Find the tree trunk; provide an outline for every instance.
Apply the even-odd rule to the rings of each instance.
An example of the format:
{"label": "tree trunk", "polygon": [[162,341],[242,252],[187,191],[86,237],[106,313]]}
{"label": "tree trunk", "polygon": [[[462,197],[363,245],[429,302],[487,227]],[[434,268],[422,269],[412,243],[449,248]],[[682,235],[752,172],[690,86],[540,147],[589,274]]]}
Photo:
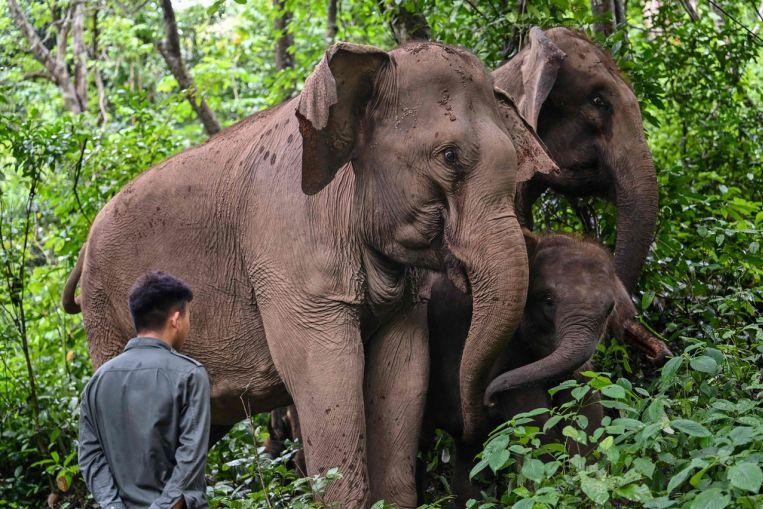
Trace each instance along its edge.
{"label": "tree trunk", "polygon": [[27,41],[34,56],[45,68],[48,79],[57,85],[61,92],[63,97],[65,108],[74,113],[82,113],[84,109],[68,70],[65,59],[66,55],[66,44],[68,36],[68,31],[71,24],[73,10],[82,10],[80,1],[73,2],[67,11],[65,17],[61,20],[57,36],[57,46],[55,55],[45,46],[37,32],[21,9],[15,0],[7,0],[7,2],[11,17]]}
{"label": "tree trunk", "polygon": [[221,127],[214,113],[203,98],[199,94],[193,79],[186,68],[181,55],[178,31],[174,11],[171,0],[162,0],[162,6],[164,14],[165,38],[156,45],[176,80],[181,90],[185,91],[187,99],[196,113],[203,125],[206,133],[210,136],[220,131]]}
{"label": "tree trunk", "polygon": [[99,66],[100,54],[99,56],[98,41],[99,35],[98,20],[99,10],[97,5],[93,10],[92,19],[92,43],[91,56],[94,81],[97,90],[99,111],[98,122],[101,125],[108,121],[108,103],[103,80]]}
{"label": "tree trunk", "polygon": [[[522,46],[523,29],[516,24],[511,24],[504,32],[502,46],[501,55],[504,60],[508,60],[518,53]],[[527,0],[516,0],[516,5],[517,19],[523,19],[526,11],[527,4]],[[506,2],[506,10],[508,13],[511,9],[511,2]],[[529,30],[529,27],[523,30]]]}
{"label": "tree trunk", "polygon": [[608,36],[614,32],[615,26],[615,15],[614,0],[592,0],[590,1],[592,13],[601,20],[595,23],[595,30],[603,35]]}
{"label": "tree trunk", "polygon": [[622,26],[626,21],[627,4],[626,0],[613,0],[614,12],[614,19],[616,27]]}
{"label": "tree trunk", "polygon": [[337,18],[337,0],[329,0],[328,8],[327,13],[327,26],[326,35],[327,45],[332,45],[336,37],[337,31],[336,16]]}
{"label": "tree trunk", "polygon": [[423,13],[409,11],[403,4],[392,4],[382,0],[378,0],[378,5],[382,14],[389,17],[390,28],[397,43],[402,44],[409,41],[418,40],[431,40],[431,29]]}
{"label": "tree trunk", "polygon": [[73,4],[72,21],[72,32],[74,63],[74,88],[80,105],[81,111],[86,111],[87,107],[87,80],[86,49],[83,36],[84,26],[84,8],[82,0],[76,0]]}
{"label": "tree trunk", "polygon": [[288,52],[289,47],[293,45],[293,37],[289,30],[289,25],[292,18],[292,14],[286,7],[285,0],[274,0],[274,6],[277,11],[274,27],[277,32],[277,38],[275,46],[275,63],[277,70],[292,68],[294,64],[292,55]]}
{"label": "tree trunk", "polygon": [[688,0],[680,0],[680,2],[689,16],[692,22],[695,22],[699,20],[698,14],[693,4]]}

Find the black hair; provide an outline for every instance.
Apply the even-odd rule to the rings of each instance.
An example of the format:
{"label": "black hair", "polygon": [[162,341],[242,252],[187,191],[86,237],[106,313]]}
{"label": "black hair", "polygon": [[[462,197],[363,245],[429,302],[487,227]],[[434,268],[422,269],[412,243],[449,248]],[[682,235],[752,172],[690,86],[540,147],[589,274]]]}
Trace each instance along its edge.
{"label": "black hair", "polygon": [[182,281],[169,274],[159,271],[153,271],[141,276],[131,288],[128,301],[131,314],[137,332],[162,329],[165,325],[171,313],[177,310],[184,311],[186,303],[192,301],[194,292]]}

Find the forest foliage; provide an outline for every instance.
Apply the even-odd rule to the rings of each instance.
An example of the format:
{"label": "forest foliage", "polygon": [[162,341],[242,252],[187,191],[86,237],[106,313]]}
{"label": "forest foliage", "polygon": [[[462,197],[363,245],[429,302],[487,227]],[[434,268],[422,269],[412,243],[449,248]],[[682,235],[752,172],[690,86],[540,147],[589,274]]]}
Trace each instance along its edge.
{"label": "forest foliage", "polygon": [[[564,423],[564,433],[570,440],[599,442],[590,460],[568,455],[559,444],[542,447],[529,416],[517,416],[492,434],[473,472],[484,493],[470,508],[511,507],[526,508],[608,506],[713,508],[762,506],[763,460],[763,251],[763,7],[755,0],[614,2],[625,9],[615,28],[603,31],[587,0],[518,1],[370,0],[223,0],[174,2],[180,53],[194,86],[182,91],[159,50],[167,36],[161,1],[0,0],[0,339],[0,507],[85,507],[89,499],[75,463],[79,394],[92,371],[80,315],[65,315],[58,301],[96,212],[127,182],[152,165],[207,138],[196,109],[202,98],[223,128],[295,94],[332,39],[393,47],[395,18],[402,12],[424,17],[434,39],[470,48],[492,69],[516,52],[531,26],[570,26],[583,31],[610,51],[630,81],[640,101],[661,190],[658,232],[636,294],[642,321],[667,341],[675,355],[661,370],[652,370],[614,340],[600,346],[587,383],[566,382],[579,402],[592,387],[601,390],[609,416],[590,438],[574,404],[553,411],[550,421]],[[288,464],[290,453],[274,461],[261,454],[265,418],[254,415],[209,452],[210,507],[314,507],[316,494],[337,474],[299,480]],[[429,508],[443,506],[449,498],[450,443],[439,434],[435,452],[427,456]],[[62,86],[41,63],[12,14],[13,5],[23,13],[51,55],[66,69],[76,97],[66,104]],[[547,195],[536,214],[542,229],[582,231],[568,202]],[[590,202],[598,218],[596,235],[612,246],[615,234],[613,209],[602,202]],[[329,3],[337,8],[335,23],[328,20]]]}

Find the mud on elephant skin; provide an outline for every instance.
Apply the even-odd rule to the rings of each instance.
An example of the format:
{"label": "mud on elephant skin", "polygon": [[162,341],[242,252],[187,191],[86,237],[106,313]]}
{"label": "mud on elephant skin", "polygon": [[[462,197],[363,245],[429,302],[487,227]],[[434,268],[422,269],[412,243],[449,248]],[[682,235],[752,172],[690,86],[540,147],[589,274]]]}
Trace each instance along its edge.
{"label": "mud on elephant skin", "polygon": [[414,463],[421,421],[428,378],[426,308],[418,294],[421,270],[448,270],[474,294],[475,315],[460,367],[459,381],[465,430],[477,428],[489,366],[520,320],[528,279],[525,247],[512,202],[517,174],[555,168],[508,98],[494,90],[490,75],[478,59],[467,51],[434,43],[415,43],[387,52],[372,47],[340,43],[329,48],[298,96],[226,129],[202,145],[180,153],[137,177],[106,205],[95,220],[62,296],[65,309],[73,313],[80,309],[73,290],[81,282],[81,304],[91,357],[96,367],[120,352],[134,332],[125,303],[130,284],[145,271],[161,269],[182,278],[194,289],[193,324],[184,351],[204,363],[212,383],[212,424],[221,432],[250,412],[266,411],[294,402],[300,413],[308,475],[339,467],[343,477],[329,485],[324,500],[346,507],[366,507],[372,499],[384,498],[404,507],[415,506]]}
{"label": "mud on elephant skin", "polygon": [[643,123],[637,99],[610,56],[580,33],[566,28],[555,28],[544,31],[532,27],[529,36],[530,43],[512,59],[492,73],[496,84],[514,98],[524,117],[536,130],[560,168],[560,172],[549,175],[537,175],[517,187],[516,210],[523,225],[532,228],[532,205],[547,188],[569,197],[598,196],[614,203],[617,210],[615,260],[618,275],[629,291],[633,291],[654,236],[658,210],[658,189],[655,170],[643,130]]}
{"label": "mud on elephant skin", "polygon": [[[600,339],[608,333],[636,348],[654,363],[662,363],[671,353],[662,342],[650,334],[635,318],[636,310],[624,286],[617,276],[611,253],[595,241],[564,235],[536,236],[525,230],[530,269],[530,281],[527,301],[520,326],[492,368],[491,381],[485,395],[485,412],[489,417],[489,430],[518,413],[536,408],[560,405],[572,397],[563,391],[552,397],[546,391],[563,379],[578,376],[577,371],[588,364]],[[471,489],[468,478],[475,454],[479,452],[487,433],[475,440],[465,439],[461,433],[456,373],[471,315],[471,298],[440,276],[433,286],[429,307],[430,355],[430,387],[437,387],[437,397],[428,398],[423,443],[435,428],[443,429],[453,436],[456,448],[454,485],[462,503],[467,499]],[[602,416],[597,394],[592,394],[584,403],[583,413],[589,418],[589,431],[597,428]],[[584,452],[572,444],[572,452]]]}

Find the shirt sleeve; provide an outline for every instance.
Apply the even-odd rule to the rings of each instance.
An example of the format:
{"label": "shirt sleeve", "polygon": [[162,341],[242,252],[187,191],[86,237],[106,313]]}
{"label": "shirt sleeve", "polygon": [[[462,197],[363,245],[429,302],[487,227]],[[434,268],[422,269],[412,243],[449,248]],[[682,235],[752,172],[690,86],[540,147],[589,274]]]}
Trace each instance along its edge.
{"label": "shirt sleeve", "polygon": [[92,494],[97,504],[104,509],[121,509],[125,507],[119,495],[118,488],[105,456],[97,435],[89,404],[88,395],[90,384],[87,385],[82,395],[80,411],[78,461],[82,475],[89,490]]}
{"label": "shirt sleeve", "polygon": [[179,444],[175,454],[176,465],[170,478],[166,484],[160,497],[152,504],[150,509],[158,509],[171,508],[195,480],[205,472],[210,426],[210,389],[207,374],[203,367],[198,367],[189,378],[186,387],[186,401],[180,417]]}

